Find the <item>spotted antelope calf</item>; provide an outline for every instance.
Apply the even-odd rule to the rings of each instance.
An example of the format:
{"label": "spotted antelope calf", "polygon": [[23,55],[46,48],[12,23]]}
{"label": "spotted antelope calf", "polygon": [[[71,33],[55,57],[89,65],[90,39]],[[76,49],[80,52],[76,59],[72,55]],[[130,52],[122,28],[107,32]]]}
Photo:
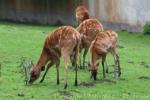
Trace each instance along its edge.
{"label": "spotted antelope calf", "polygon": [[93,40],[95,39],[96,35],[99,31],[103,31],[104,30],[102,24],[96,19],[89,19],[85,20],[76,28],[77,30],[81,35],[81,39],[80,52],[82,52],[83,48],[84,49],[83,58],[83,66],[81,64],[81,54],[80,55],[80,61],[79,59],[80,63],[80,66],[82,66],[81,68],[85,68],[85,61],[88,50]]}
{"label": "spotted antelope calf", "polygon": [[[116,52],[116,48],[118,36],[116,32],[109,30],[104,30],[106,31],[99,32],[96,36],[96,37],[92,43],[91,42],[90,51],[90,61],[91,73],[91,77],[94,77],[94,80],[98,79],[97,78],[97,68],[98,70],[97,63],[96,65],[97,60],[102,59],[103,75],[104,79],[105,77],[105,70],[104,63],[106,59],[106,55],[109,53],[111,53],[113,57],[115,62],[115,75],[117,74],[119,76],[121,75],[121,71],[119,57],[117,53]],[[118,73],[116,73],[117,70]]]}

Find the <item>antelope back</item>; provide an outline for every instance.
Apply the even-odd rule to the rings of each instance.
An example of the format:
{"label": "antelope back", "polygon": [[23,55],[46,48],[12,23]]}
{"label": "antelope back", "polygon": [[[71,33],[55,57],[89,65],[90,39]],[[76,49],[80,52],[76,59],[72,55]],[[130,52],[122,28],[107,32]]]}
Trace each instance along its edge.
{"label": "antelope back", "polygon": [[[81,34],[85,34],[85,35],[92,31],[92,30],[99,29],[101,31],[103,31],[103,27],[101,23],[96,19],[88,19],[84,21],[77,27],[77,31]],[[89,32],[88,33],[88,31],[89,31]]]}
{"label": "antelope back", "polygon": [[59,42],[60,40],[60,45],[62,46],[66,46],[68,44],[72,44],[70,43],[75,44],[80,40],[80,34],[77,30],[70,26],[68,26],[64,27],[64,31],[63,29]]}
{"label": "antelope back", "polygon": [[99,31],[103,31],[103,27],[101,23],[96,19],[88,19],[84,21],[77,27],[77,29],[81,35],[82,37],[81,36],[82,40],[82,44],[84,48],[88,48],[93,40],[95,39],[96,35]]}
{"label": "antelope back", "polygon": [[111,49],[115,47],[116,47],[117,40],[117,36],[118,36],[116,32],[109,30],[104,30],[106,31],[99,32],[96,36],[95,40],[93,41],[91,45],[91,49],[95,49],[98,53],[99,51],[99,54],[101,54],[109,52],[110,50]]}
{"label": "antelope back", "polygon": [[59,58],[61,55],[61,49],[63,48],[67,48],[71,50],[76,44],[78,40],[79,42],[80,38],[80,34],[77,30],[70,26],[62,26],[64,27],[60,27],[53,31],[52,33],[48,35],[45,41],[45,45],[47,49],[48,48],[51,53],[49,53],[53,56],[51,57],[56,56]]}

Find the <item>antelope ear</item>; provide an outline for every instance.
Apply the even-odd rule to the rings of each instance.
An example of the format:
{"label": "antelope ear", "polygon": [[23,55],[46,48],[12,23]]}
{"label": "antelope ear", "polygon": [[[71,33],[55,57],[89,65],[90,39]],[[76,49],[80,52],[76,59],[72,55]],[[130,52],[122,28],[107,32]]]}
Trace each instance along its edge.
{"label": "antelope ear", "polygon": [[45,70],[45,66],[42,66],[41,71],[44,71]]}

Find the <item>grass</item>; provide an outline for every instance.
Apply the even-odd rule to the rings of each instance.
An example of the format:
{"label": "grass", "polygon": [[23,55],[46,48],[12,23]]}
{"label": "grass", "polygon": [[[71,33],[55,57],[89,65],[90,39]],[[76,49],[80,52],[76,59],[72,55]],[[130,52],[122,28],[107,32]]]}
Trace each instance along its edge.
{"label": "grass", "polygon": [[[90,79],[90,72],[86,70],[79,70],[78,80],[79,84],[83,82],[89,82],[96,83],[95,86],[88,87],[82,86],[75,87],[74,82],[75,72],[70,68],[69,72],[69,76],[68,89],[66,90],[63,89],[63,85],[65,76],[64,62],[61,62],[60,69],[60,85],[56,85],[56,70],[53,66],[49,71],[44,82],[40,84],[38,79],[34,84],[30,86],[26,86],[19,67],[21,58],[24,57],[30,58],[34,60],[34,64],[37,61],[42,49],[43,42],[45,38],[47,33],[52,31],[56,27],[36,25],[22,24],[9,23],[5,22],[0,22],[0,61],[1,65],[0,88],[0,100],[52,100],[50,99],[57,100],[69,99],[72,100],[101,100],[99,99],[106,100],[149,100],[150,96],[150,80],[141,80],[137,78],[141,76],[150,77],[150,36],[146,35],[138,34],[130,34],[126,32],[119,32],[119,45],[123,46],[123,48],[118,48],[117,51],[120,56],[122,72],[121,78],[114,78],[112,74],[107,74],[107,78],[117,83],[106,83],[108,82],[101,83],[97,83]],[[107,60],[110,66],[114,63],[113,62],[112,57],[108,54]],[[99,68],[98,78],[102,80],[102,69],[100,65]],[[110,72],[114,68],[110,67]],[[89,55],[86,59],[89,60]]]}

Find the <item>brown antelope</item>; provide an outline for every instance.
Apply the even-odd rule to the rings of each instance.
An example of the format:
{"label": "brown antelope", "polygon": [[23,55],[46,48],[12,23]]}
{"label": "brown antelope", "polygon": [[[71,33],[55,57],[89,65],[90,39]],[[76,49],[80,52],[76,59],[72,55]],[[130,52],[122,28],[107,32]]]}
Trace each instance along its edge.
{"label": "brown antelope", "polygon": [[118,70],[118,76],[122,75],[121,74],[121,70],[120,66],[119,57],[117,54],[115,48],[116,50],[117,40],[118,36],[116,32],[109,30],[104,30],[106,31],[99,32],[96,36],[96,37],[92,43],[91,42],[90,51],[90,62],[91,72],[91,76],[94,77],[94,80],[98,79],[96,78],[97,74],[97,68],[98,70],[96,63],[96,61],[100,59],[101,57],[102,61],[103,72],[103,76],[105,79],[105,69],[104,64],[106,57],[106,55],[110,52],[112,55],[114,59],[116,68],[118,68],[114,71]]}
{"label": "brown antelope", "polygon": [[[87,53],[92,41],[95,39],[96,35],[99,31],[103,31],[103,27],[101,23],[96,19],[89,19],[85,20],[76,28],[77,30],[81,35],[81,44],[80,51],[81,53],[84,48],[83,61],[83,69],[85,65],[85,60]],[[80,60],[80,67],[81,65],[81,56],[79,62]],[[98,32],[96,31],[99,30]]]}
{"label": "brown antelope", "polygon": [[89,19],[89,14],[87,8],[84,6],[82,5],[77,7],[75,13],[77,22],[78,20],[79,22],[80,23],[84,21],[84,20]]}
{"label": "brown antelope", "polygon": [[68,72],[68,57],[74,52],[73,56],[74,58],[73,62],[76,67],[75,84],[77,87],[77,73],[78,69],[77,64],[77,59],[80,40],[80,33],[70,26],[63,26],[58,28],[46,37],[43,49],[40,57],[36,65],[31,69],[29,83],[33,83],[36,79],[37,80],[44,65],[45,66],[49,61],[49,63],[43,76],[40,82],[44,82],[43,81],[47,72],[51,66],[56,65],[57,75],[57,84],[59,84],[59,68],[61,54],[63,58],[65,66],[66,74],[65,82],[64,86],[65,90],[67,88]]}

